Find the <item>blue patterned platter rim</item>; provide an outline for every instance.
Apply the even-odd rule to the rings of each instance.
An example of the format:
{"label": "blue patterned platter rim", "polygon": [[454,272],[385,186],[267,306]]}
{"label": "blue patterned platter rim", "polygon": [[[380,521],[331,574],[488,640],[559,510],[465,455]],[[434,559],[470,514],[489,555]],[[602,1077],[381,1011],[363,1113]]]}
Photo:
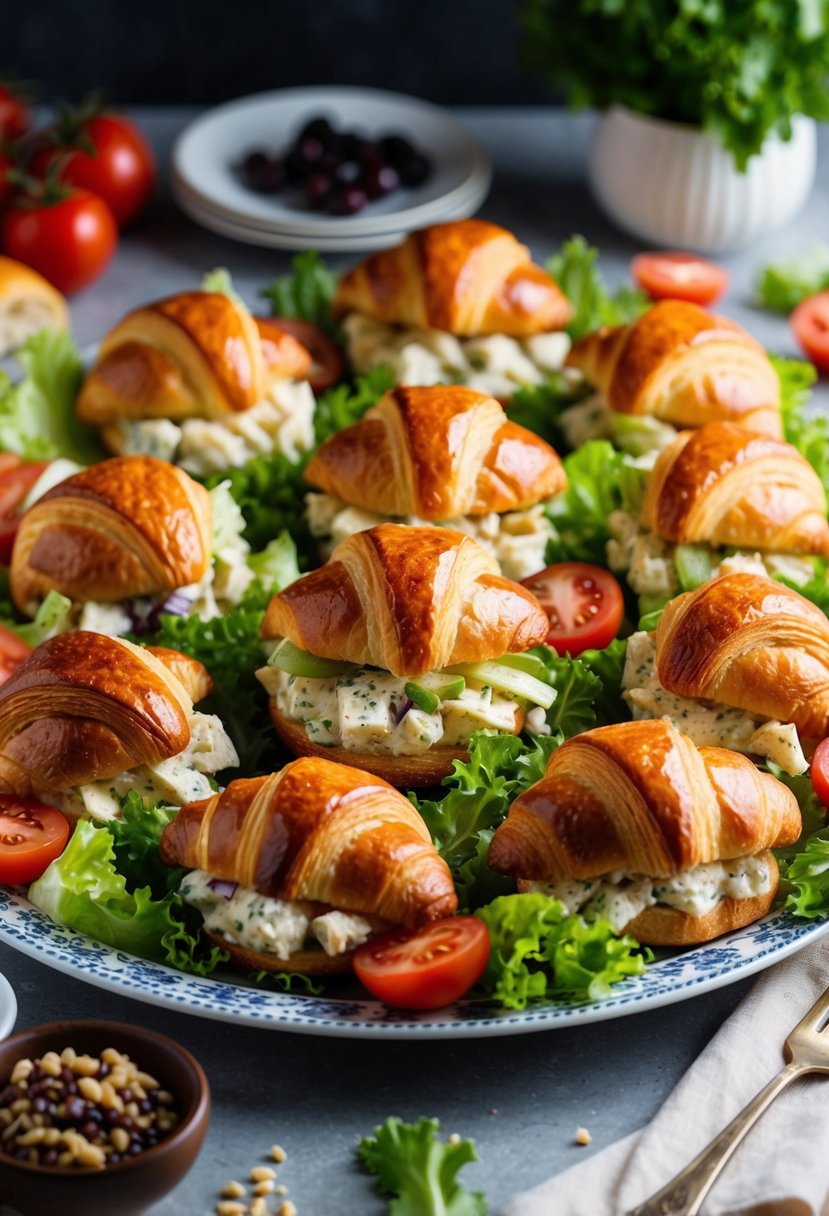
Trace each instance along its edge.
{"label": "blue patterned platter rim", "polygon": [[277,993],[250,987],[229,975],[207,978],[193,976],[119,951],[54,922],[16,891],[0,887],[0,941],[70,976],[144,1002],[200,1016],[283,1031],[338,1037],[381,1038],[460,1038],[511,1035],[593,1022],[648,1010],[695,996],[747,977],[788,956],[829,931],[829,922],[807,922],[780,911],[716,941],[653,963],[642,976],[619,983],[607,1000],[588,1003],[566,1000],[545,1001],[518,1013],[485,999],[467,999],[435,1012],[406,1014],[376,1001]]}
{"label": "blue patterned platter rim", "polygon": [[15,995],[7,979],[0,972],[0,1040],[4,1039],[12,1032],[17,1016],[17,1003]]}

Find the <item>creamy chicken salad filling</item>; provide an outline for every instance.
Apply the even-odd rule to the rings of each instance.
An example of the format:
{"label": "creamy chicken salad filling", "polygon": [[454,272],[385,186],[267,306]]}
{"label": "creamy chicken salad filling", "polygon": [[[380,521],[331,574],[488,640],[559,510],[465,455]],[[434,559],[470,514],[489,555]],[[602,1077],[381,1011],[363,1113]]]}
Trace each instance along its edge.
{"label": "creamy chicken salad filling", "polygon": [[478,516],[459,516],[437,523],[412,515],[397,517],[385,516],[349,505],[330,495],[310,492],[306,497],[308,523],[311,533],[321,541],[320,551],[326,559],[338,544],[349,536],[383,523],[393,522],[414,526],[443,526],[461,531],[472,537],[495,557],[506,577],[519,581],[544,568],[546,545],[552,534],[542,503],[526,509],[500,514],[493,512]]}
{"label": "creamy chicken salad filling", "polygon": [[213,879],[203,870],[195,870],[185,876],[178,890],[182,898],[202,913],[206,930],[247,949],[273,955],[285,963],[296,952],[316,942],[330,958],[348,952],[363,944],[372,932],[372,925],[363,917],[337,910],[315,915],[312,905],[268,897],[251,888]]}
{"label": "creamy chicken salad filling", "polygon": [[611,410],[604,396],[596,391],[564,411],[558,416],[558,424],[570,446],[575,449],[592,440],[603,439],[611,440],[614,445],[635,456],[650,454],[656,455],[676,438],[677,428],[649,415],[628,415]]}
{"label": "creamy chicken salad filling", "polygon": [[421,754],[436,746],[463,746],[474,731],[482,729],[513,734],[522,722],[521,708],[517,702],[487,686],[465,680],[465,687],[450,699],[443,700],[430,712],[413,704],[406,691],[407,680],[377,669],[359,668],[341,676],[320,679],[294,675],[269,665],[256,673],[283,716],[304,725],[309,741],[323,746],[340,747],[350,750],[388,753],[396,756]]}
{"label": "creamy chicken salad filling", "polygon": [[607,919],[617,933],[647,909],[657,905],[675,909],[694,917],[705,916],[725,899],[750,899],[771,891],[774,878],[767,859],[762,856],[744,856],[737,859],[708,863],[667,878],[653,878],[617,871],[589,880],[566,879],[528,884],[528,889],[559,899],[569,914],[581,913],[587,920]]}
{"label": "creamy chicken salad filling", "polygon": [[571,344],[567,335],[560,332],[539,334],[520,340],[501,334],[470,338],[457,338],[446,331],[390,325],[352,312],[343,321],[349,360],[357,373],[364,373],[380,365],[389,366],[397,383],[409,385],[462,384],[498,398],[509,398],[522,384],[540,385],[555,371],[560,370]]}
{"label": "creamy chicken salad filling", "polygon": [[277,383],[267,398],[247,410],[229,413],[223,420],[189,419],[177,424],[167,419],[121,420],[116,425],[123,455],[144,454],[170,461],[199,476],[240,467],[253,457],[281,452],[293,461],[314,445],[313,421],[315,398],[308,381],[285,381]]}
{"label": "creamy chicken salad filling", "polygon": [[[55,614],[53,628],[45,633],[44,638],[73,629],[87,630],[113,636],[120,636],[141,630],[141,623],[165,610],[177,615],[196,615],[205,620],[213,619],[240,601],[255,576],[247,561],[251,548],[242,536],[245,523],[241,510],[229,492],[229,482],[223,482],[210,491],[213,515],[213,529],[211,562],[203,578],[197,583],[182,586],[165,596],[143,597],[116,603],[104,603],[93,601],[71,604],[65,600],[66,611]],[[33,616],[37,605],[32,605]]]}
{"label": "creamy chicken salad filling", "polygon": [[771,760],[791,776],[806,772],[808,764],[803,752],[796,727],[718,703],[681,697],[666,690],[660,684],[656,670],[656,648],[653,634],[641,631],[628,638],[622,684],[624,699],[631,709],[634,720],[667,718],[698,746],[720,746],[745,754],[763,756]]}
{"label": "creamy chicken salad filling", "polygon": [[[608,518],[608,526],[611,536],[607,543],[608,564],[613,572],[624,574],[632,590],[639,595],[651,597],[673,597],[681,589],[676,563],[678,546],[658,536],[647,528],[635,513],[619,509],[612,512]],[[733,552],[720,557],[713,548],[709,580],[731,573],[745,572],[768,576],[781,575],[802,586],[814,576],[814,568],[809,559],[785,554],[753,552]]]}
{"label": "creamy chicken salad filling", "polygon": [[181,753],[155,765],[144,765],[106,780],[91,782],[63,792],[54,799],[54,805],[74,816],[106,821],[118,818],[121,813],[121,799],[134,789],[146,800],[181,805],[210,796],[216,785],[209,779],[216,773],[239,765],[238,754],[219,717],[194,711],[190,718],[190,742]]}

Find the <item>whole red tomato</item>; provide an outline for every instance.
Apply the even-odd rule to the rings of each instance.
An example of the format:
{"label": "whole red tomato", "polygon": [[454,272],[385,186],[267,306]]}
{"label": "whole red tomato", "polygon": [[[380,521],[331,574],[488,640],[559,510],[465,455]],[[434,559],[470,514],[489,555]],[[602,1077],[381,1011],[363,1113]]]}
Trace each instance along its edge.
{"label": "whole red tomato", "polygon": [[103,199],[109,206],[120,228],[125,228],[137,219],[150,200],[155,182],[156,168],[152,150],[138,127],[123,116],[111,113],[100,113],[85,117],[63,118],[50,134],[49,142],[35,150],[30,162],[30,172],[42,179],[54,165],[59,181],[88,190]]}
{"label": "whole red tomato", "polygon": [[20,93],[9,82],[0,82],[0,137],[5,141],[11,141],[20,138],[27,130],[30,124],[30,112],[28,106]]}
{"label": "whole red tomato", "polygon": [[13,187],[7,176],[9,170],[15,167],[15,160],[7,151],[0,147],[0,206],[2,206],[11,195],[13,191]]}
{"label": "whole red tomato", "polygon": [[77,292],[100,276],[115,253],[118,231],[112,213],[104,201],[88,191],[67,187],[53,188],[45,187],[35,193],[25,192],[14,197],[6,209],[0,222],[0,242],[5,253],[37,270],[59,290],[67,294]]}

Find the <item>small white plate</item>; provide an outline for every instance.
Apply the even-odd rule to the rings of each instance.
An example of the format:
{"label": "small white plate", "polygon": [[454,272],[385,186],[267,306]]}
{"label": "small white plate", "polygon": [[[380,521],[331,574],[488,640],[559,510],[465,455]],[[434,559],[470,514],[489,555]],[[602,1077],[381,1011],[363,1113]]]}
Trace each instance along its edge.
{"label": "small white plate", "polygon": [[[380,90],[349,87],[325,88],[312,87],[277,91],[245,98],[214,108],[191,123],[179,137],[172,153],[172,179],[184,187],[191,200],[235,223],[246,223],[309,242],[322,238],[377,237],[380,233],[407,231],[444,218],[471,195],[488,189],[492,171],[486,154],[474,138],[446,112],[423,101]],[[304,122],[318,113],[332,117],[338,127],[361,130],[369,138],[400,131],[431,158],[433,168],[429,180],[417,189],[401,190],[370,205],[364,213],[354,217],[328,217],[287,205],[279,196],[262,196],[245,188],[234,168],[247,150],[254,147],[272,148],[275,153],[287,146]]]}
{"label": "small white plate", "polygon": [[17,1015],[17,1003],[15,995],[9,983],[0,972],[0,1040],[5,1039],[13,1029]]}
{"label": "small white plate", "polygon": [[[172,181],[171,187],[174,198],[187,215],[202,226],[221,235],[255,246],[293,250],[304,250],[311,247],[322,253],[348,252],[388,248],[402,241],[408,230],[402,230],[350,237],[306,237],[262,228],[232,220],[197,201],[182,184]],[[465,219],[477,210],[487,193],[488,186],[457,209],[442,214],[441,220]]]}

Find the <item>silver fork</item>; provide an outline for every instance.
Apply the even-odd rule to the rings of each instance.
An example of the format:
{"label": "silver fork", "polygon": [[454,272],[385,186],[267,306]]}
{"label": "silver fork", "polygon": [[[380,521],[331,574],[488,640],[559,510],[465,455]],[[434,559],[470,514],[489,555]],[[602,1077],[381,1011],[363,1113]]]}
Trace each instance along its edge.
{"label": "silver fork", "polygon": [[625,1216],[697,1216],[703,1201],[740,1143],[771,1103],[791,1082],[810,1072],[829,1074],[829,1036],[822,1033],[829,1017],[829,990],[827,990],[791,1032],[784,1043],[784,1058],[789,1062],[744,1108],[719,1135],[670,1182],[645,1202],[628,1212]]}

